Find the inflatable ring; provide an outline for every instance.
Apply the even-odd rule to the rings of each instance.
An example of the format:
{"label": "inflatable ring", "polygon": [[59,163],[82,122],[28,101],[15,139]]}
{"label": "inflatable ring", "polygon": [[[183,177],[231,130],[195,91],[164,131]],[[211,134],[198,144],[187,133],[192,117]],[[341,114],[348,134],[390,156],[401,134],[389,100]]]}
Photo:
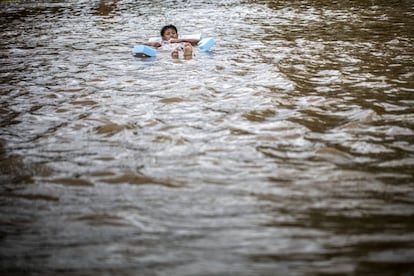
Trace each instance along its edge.
{"label": "inflatable ring", "polygon": [[[194,39],[199,40],[198,45],[199,50],[202,52],[207,52],[211,47],[215,45],[216,42],[214,38],[211,37],[207,38],[202,38],[201,34],[192,34],[188,35],[184,35],[179,37],[181,39]],[[156,57],[157,54],[155,49],[145,45],[135,45],[132,51],[134,56],[139,57]],[[155,42],[160,41],[161,43],[161,38],[159,37],[153,37],[149,39],[149,42]]]}

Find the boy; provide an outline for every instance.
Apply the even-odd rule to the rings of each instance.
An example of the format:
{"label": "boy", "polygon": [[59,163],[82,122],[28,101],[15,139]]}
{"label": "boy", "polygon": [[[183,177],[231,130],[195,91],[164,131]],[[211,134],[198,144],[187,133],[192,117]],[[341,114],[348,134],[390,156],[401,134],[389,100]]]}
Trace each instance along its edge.
{"label": "boy", "polygon": [[[193,46],[197,45],[199,41],[198,39],[178,39],[178,33],[177,28],[173,25],[167,25],[162,28],[160,32],[161,36],[161,42],[147,42],[142,44],[150,46],[157,48],[168,45],[172,50],[171,54],[173,58],[179,58],[179,50],[183,50],[185,59],[192,59]],[[177,44],[173,45],[170,44]]]}

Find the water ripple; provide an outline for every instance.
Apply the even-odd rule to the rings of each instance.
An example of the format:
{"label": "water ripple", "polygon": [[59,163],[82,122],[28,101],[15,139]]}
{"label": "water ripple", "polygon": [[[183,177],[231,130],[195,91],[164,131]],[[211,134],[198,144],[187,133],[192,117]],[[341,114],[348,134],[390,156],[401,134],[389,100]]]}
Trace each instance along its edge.
{"label": "water ripple", "polygon": [[[413,8],[410,2],[350,1],[346,3],[319,1],[203,1],[78,1],[0,1],[0,92],[0,178],[1,234],[2,238],[0,271],[11,273],[83,273],[87,275],[116,270],[122,274],[175,275],[272,275],[275,271],[291,275],[316,274],[405,274],[412,271],[411,257],[413,238],[413,137]],[[158,35],[160,27],[168,23],[174,23],[181,33],[199,33],[216,38],[217,43],[208,54],[196,51],[193,60],[172,60],[169,53],[160,51],[157,58],[142,60],[131,55],[131,46]]]}

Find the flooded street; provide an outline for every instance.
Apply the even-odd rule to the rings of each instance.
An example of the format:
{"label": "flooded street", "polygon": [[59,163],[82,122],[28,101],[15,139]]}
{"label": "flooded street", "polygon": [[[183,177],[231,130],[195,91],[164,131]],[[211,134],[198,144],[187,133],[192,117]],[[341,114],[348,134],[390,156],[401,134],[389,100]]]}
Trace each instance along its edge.
{"label": "flooded street", "polygon": [[[376,275],[414,275],[414,0],[329,1],[316,0],[246,1],[227,0],[217,1],[192,0],[184,1],[85,1],[2,1],[0,7],[0,275]],[[139,59],[131,54],[132,47],[158,35],[162,25],[175,24],[180,34],[200,33],[217,41],[211,51],[204,53],[195,50],[192,60],[173,60],[168,52],[159,51],[157,58]]]}

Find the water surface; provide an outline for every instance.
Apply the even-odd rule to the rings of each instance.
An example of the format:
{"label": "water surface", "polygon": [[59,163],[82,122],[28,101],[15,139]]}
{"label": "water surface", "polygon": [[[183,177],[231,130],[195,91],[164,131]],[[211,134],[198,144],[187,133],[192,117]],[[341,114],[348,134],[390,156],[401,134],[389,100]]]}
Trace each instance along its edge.
{"label": "water surface", "polygon": [[[1,1],[0,24],[0,102],[0,181],[0,271],[7,274],[62,275],[355,275],[411,275],[414,270],[414,8],[413,1],[353,1],[331,2],[314,0],[288,1],[55,1]],[[158,34],[160,27],[174,23],[182,34],[198,33],[216,38],[218,44],[208,53],[196,52],[192,61],[172,60],[168,52],[160,52],[156,59],[138,59],[131,55],[132,46]]]}

